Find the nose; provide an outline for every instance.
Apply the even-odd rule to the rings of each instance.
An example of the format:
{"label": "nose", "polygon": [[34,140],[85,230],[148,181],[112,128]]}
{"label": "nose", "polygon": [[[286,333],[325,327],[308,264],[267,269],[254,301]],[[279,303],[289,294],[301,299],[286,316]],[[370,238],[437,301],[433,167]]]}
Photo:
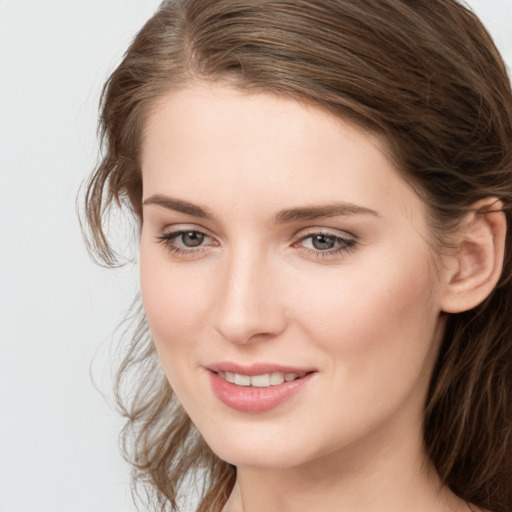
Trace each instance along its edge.
{"label": "nose", "polygon": [[236,344],[247,344],[263,339],[270,339],[281,333],[286,328],[286,318],[283,297],[279,292],[280,280],[268,257],[257,255],[248,251],[240,251],[236,254],[231,255],[225,264],[224,271],[218,277],[221,282],[218,290],[214,321],[216,329],[226,340]]}

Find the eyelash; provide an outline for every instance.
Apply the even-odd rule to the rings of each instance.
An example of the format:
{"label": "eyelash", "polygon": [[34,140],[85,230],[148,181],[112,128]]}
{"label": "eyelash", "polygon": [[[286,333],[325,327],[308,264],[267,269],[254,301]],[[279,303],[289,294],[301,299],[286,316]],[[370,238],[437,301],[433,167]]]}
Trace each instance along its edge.
{"label": "eyelash", "polygon": [[181,236],[193,233],[197,235],[201,235],[207,238],[211,238],[206,234],[198,230],[189,229],[191,230],[180,230],[163,234],[156,237],[158,241],[164,245],[167,250],[174,254],[181,256],[185,256],[198,255],[207,250],[203,245],[197,246],[196,248],[190,247],[188,249],[186,245],[181,246],[175,245],[175,240]]}
{"label": "eyelash", "polygon": [[[310,256],[324,259],[328,257],[350,252],[357,247],[357,239],[340,237],[328,232],[316,231],[301,237],[297,242],[291,245],[300,249]],[[202,236],[206,239],[213,239],[202,231],[190,229],[192,230],[180,230],[163,234],[156,237],[159,243],[161,243],[173,254],[180,256],[198,256],[208,249],[201,244],[196,247],[197,248],[176,245],[175,240],[180,237],[187,234],[193,234]],[[338,245],[333,248],[324,250],[308,248],[301,245],[307,240],[319,236],[323,236],[332,239],[333,243]],[[213,244],[218,246],[218,243]]]}
{"label": "eyelash", "polygon": [[[302,236],[299,241],[294,243],[293,246],[298,247],[309,255],[318,258],[324,259],[330,256],[334,256],[346,253],[356,249],[357,243],[356,239],[340,237],[328,232],[318,231]],[[300,245],[298,245],[309,239],[313,240],[313,237],[323,236],[332,239],[334,243],[339,245],[333,248],[325,250],[308,248]]]}

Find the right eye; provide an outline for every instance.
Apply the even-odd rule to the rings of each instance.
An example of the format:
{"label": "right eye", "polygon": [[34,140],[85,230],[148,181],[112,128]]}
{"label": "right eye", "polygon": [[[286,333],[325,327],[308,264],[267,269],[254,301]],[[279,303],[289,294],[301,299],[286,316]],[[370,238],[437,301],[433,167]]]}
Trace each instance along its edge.
{"label": "right eye", "polygon": [[176,237],[175,235],[175,240],[184,246],[189,247],[196,247],[202,245],[202,244],[206,237],[205,234],[197,231],[189,231],[180,233]]}
{"label": "right eye", "polygon": [[157,239],[170,251],[175,254],[184,255],[192,255],[203,250],[204,247],[208,245],[217,245],[211,237],[200,231],[196,230],[180,230],[176,231],[167,232],[157,237]]}

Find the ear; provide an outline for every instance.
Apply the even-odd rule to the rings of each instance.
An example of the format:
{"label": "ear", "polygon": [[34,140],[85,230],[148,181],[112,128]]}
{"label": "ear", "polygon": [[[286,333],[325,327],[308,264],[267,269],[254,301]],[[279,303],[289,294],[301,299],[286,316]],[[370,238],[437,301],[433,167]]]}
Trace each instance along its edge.
{"label": "ear", "polygon": [[454,255],[448,256],[449,262],[445,268],[446,272],[445,287],[441,304],[442,311],[449,313],[457,313],[470,310],[478,305],[486,299],[495,287],[501,275],[503,264],[506,233],[506,217],[502,210],[503,204],[498,199],[490,197],[472,204],[472,212],[468,213],[461,223],[459,232],[457,236],[457,249]]}

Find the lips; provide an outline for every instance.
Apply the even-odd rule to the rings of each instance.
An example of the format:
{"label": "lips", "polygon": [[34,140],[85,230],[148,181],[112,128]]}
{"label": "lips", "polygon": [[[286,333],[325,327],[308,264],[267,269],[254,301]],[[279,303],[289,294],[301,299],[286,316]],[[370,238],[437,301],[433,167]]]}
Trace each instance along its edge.
{"label": "lips", "polygon": [[217,398],[225,405],[240,412],[257,413],[267,411],[276,407],[291,398],[308,385],[315,371],[311,369],[277,365],[257,364],[243,366],[232,363],[220,363],[208,367],[212,389]]}

